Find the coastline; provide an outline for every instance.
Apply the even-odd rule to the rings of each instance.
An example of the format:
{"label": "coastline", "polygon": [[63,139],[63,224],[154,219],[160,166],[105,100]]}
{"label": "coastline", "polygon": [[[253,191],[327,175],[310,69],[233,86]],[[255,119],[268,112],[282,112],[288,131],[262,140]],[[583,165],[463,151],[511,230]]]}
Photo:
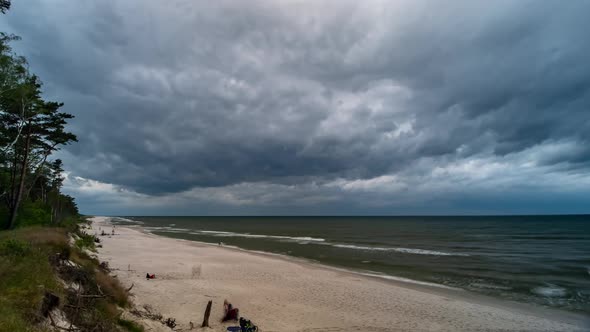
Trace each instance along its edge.
{"label": "coastline", "polygon": [[[101,237],[103,248],[98,250],[99,260],[108,262],[122,283],[128,287],[133,284],[134,301],[139,307],[147,303],[167,317],[174,317],[181,328],[187,329],[190,321],[199,327],[207,301],[214,300],[211,320],[214,330],[224,331],[226,326],[236,324],[220,324],[221,304],[226,297],[240,309],[240,314],[250,319],[264,331],[338,331],[351,330],[374,331],[498,331],[587,331],[583,317],[560,311],[493,299],[463,291],[395,280],[387,280],[377,275],[369,275],[282,255],[214,245],[208,243],[177,239],[155,235],[136,227],[117,226],[115,237]],[[102,227],[110,229],[109,218],[93,217],[93,232]],[[156,274],[157,279],[147,281],[144,276],[147,272]],[[157,331],[160,326],[150,326],[147,331]]]}

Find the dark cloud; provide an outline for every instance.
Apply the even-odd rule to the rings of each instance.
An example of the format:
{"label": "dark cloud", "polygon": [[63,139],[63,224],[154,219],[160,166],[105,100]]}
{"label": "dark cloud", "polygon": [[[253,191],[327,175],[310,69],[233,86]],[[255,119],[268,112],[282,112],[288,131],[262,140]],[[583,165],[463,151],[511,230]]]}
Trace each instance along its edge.
{"label": "dark cloud", "polygon": [[465,169],[463,195],[492,183],[505,184],[505,177],[514,180],[512,188],[524,185],[522,177],[493,173],[497,178],[482,180],[477,170],[464,166],[479,160],[502,164],[506,172],[525,172],[523,165],[533,165],[532,182],[556,173],[568,177],[572,170],[588,175],[590,128],[590,44],[585,42],[590,4],[583,2],[496,1],[488,4],[465,1],[441,4],[411,1],[265,2],[199,2],[179,0],[164,4],[156,1],[101,2],[37,1],[16,4],[3,19],[2,29],[22,35],[24,41],[14,46],[29,57],[32,68],[46,81],[47,95],[66,102],[65,110],[77,115],[71,129],[79,135],[80,143],[66,148],[64,155],[71,175],[111,184],[143,194],[165,196],[210,188],[236,190],[235,185],[264,184],[282,203],[298,198],[278,195],[284,186],[305,185],[299,195],[310,196],[311,184],[332,188],[317,195],[366,207],[377,197],[347,193],[345,184],[375,189],[384,177],[395,175],[404,188],[387,183],[417,200],[445,195],[437,185],[440,170]]}

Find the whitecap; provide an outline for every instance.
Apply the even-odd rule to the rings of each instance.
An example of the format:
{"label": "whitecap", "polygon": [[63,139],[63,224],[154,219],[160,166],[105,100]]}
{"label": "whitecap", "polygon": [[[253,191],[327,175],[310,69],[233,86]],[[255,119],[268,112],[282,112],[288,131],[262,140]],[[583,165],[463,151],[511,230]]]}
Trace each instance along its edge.
{"label": "whitecap", "polygon": [[185,233],[190,232],[190,230],[185,228],[178,228],[167,226],[154,226],[150,227],[145,227],[143,228],[149,231],[155,231],[169,233]]}
{"label": "whitecap", "polygon": [[122,222],[136,224],[144,224],[142,221],[130,219],[125,218],[121,217],[111,217],[111,222]]}
{"label": "whitecap", "polygon": [[532,291],[533,293],[546,297],[563,297],[567,294],[567,290],[565,288],[561,287],[552,284],[548,284],[545,286],[541,286],[533,288]]}
{"label": "whitecap", "polygon": [[241,233],[222,231],[197,230],[190,233],[196,235],[207,235],[221,237],[238,237],[251,238],[272,239],[289,241],[302,242],[300,243],[309,242],[323,242],[326,240],[322,238],[318,238],[303,236],[299,237],[295,236],[271,235],[254,234],[246,233]]}
{"label": "whitecap", "polygon": [[448,289],[459,290],[458,288],[448,286],[440,284],[422,281],[400,277],[382,274],[376,273],[368,273],[358,272],[358,274],[371,277],[375,277],[384,279],[388,280],[392,280],[400,282],[411,283],[421,285]]}
{"label": "whitecap", "polygon": [[508,290],[513,289],[510,287],[498,285],[489,284],[485,283],[472,283],[468,285],[470,286],[469,287],[481,289],[485,289],[502,290]]}
{"label": "whitecap", "polygon": [[360,250],[373,251],[390,251],[402,253],[413,254],[425,255],[446,256],[469,256],[468,254],[460,253],[451,253],[431,250],[406,248],[394,247],[383,247],[361,246],[345,244],[332,244],[328,243],[326,244],[335,247],[340,248]]}

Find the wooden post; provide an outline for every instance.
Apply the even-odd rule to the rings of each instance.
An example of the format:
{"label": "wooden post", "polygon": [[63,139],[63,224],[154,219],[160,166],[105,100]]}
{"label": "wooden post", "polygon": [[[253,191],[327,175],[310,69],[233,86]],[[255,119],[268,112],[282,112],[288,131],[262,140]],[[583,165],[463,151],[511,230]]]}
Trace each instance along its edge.
{"label": "wooden post", "polygon": [[209,318],[211,311],[212,303],[211,299],[210,301],[208,301],[208,302],[204,316],[204,321],[203,319],[202,327],[209,327]]}

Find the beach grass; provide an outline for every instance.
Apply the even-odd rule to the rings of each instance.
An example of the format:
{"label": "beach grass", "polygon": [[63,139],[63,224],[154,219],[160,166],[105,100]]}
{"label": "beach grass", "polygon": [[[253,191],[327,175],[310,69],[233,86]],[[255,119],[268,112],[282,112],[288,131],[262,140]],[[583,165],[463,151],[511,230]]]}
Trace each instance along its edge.
{"label": "beach grass", "polygon": [[[76,232],[74,245],[70,244],[68,231],[64,228],[38,227],[29,227],[0,232],[0,295],[0,331],[26,332],[31,331],[48,331],[47,327],[41,323],[46,322],[46,302],[47,294],[55,295],[60,300],[56,307],[60,310],[82,330],[91,330],[92,326],[100,326],[102,331],[142,331],[141,326],[120,318],[122,309],[130,305],[127,293],[118,280],[110,276],[99,264],[98,260],[89,256],[86,250],[95,248],[93,238],[80,231]],[[95,294],[104,294],[104,296],[81,303],[66,285],[72,282],[81,283],[86,291]],[[65,271],[56,261],[56,256],[72,262],[76,265]],[[79,315],[70,308],[83,305],[84,315]]]}
{"label": "beach grass", "polygon": [[120,318],[119,320],[118,318],[118,325],[126,329],[127,331],[132,332],[143,332],[144,330],[144,328],[140,325],[132,321]]}
{"label": "beach grass", "polygon": [[0,233],[0,285],[0,331],[39,331],[39,327],[35,324],[42,320],[41,307],[45,292],[49,291],[55,294],[64,295],[63,287],[58,281],[49,260],[49,254],[61,250],[67,246],[67,238],[64,229],[43,228],[37,227]]}

